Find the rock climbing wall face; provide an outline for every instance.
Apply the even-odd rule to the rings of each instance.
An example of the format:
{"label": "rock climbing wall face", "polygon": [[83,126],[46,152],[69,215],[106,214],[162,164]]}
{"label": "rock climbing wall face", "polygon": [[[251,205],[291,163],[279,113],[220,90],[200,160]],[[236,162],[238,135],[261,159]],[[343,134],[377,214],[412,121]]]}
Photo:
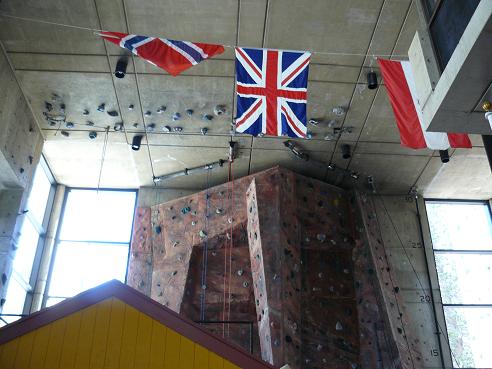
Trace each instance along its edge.
{"label": "rock climbing wall face", "polygon": [[[275,365],[289,364],[292,369],[375,368],[384,360],[398,366],[393,337],[387,331],[388,319],[381,290],[364,226],[365,219],[359,216],[357,205],[348,194],[337,188],[280,168],[273,168],[266,171],[185,197],[149,208],[138,209],[135,222],[128,282],[164,305],[195,321],[212,321],[223,320],[252,322],[254,354]],[[232,324],[214,323],[203,326],[249,351],[250,347],[249,324]]]}

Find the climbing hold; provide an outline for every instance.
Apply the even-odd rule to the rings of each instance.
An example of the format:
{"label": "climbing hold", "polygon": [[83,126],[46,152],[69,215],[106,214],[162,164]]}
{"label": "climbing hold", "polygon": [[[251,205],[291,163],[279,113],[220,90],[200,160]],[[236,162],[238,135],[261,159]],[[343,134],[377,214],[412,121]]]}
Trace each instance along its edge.
{"label": "climbing hold", "polygon": [[207,233],[203,230],[200,230],[199,235],[202,239],[203,238],[207,237]]}
{"label": "climbing hold", "polygon": [[223,210],[221,208],[217,208],[216,210],[216,214],[222,214]]}
{"label": "climbing hold", "polygon": [[94,126],[94,122],[90,121],[87,121],[86,124],[88,126]]}
{"label": "climbing hold", "polygon": [[400,291],[399,287],[395,287],[394,289],[395,293],[399,293],[399,289]]}
{"label": "climbing hold", "polygon": [[122,131],[123,129],[123,122],[119,122],[115,124],[113,128],[115,132],[116,131]]}
{"label": "climbing hold", "polygon": [[93,131],[90,131],[88,136],[89,136],[90,139],[95,139],[97,136],[97,132]]}
{"label": "climbing hold", "polygon": [[171,132],[171,127],[166,125],[167,126],[163,126],[162,129],[163,131],[167,133]]}
{"label": "climbing hold", "polygon": [[242,276],[244,273],[245,272],[241,269],[240,268],[237,272],[238,277],[239,276]]}
{"label": "climbing hold", "polygon": [[51,103],[45,101],[45,109],[49,112],[51,112],[53,109],[53,107]]}
{"label": "climbing hold", "polygon": [[89,110],[85,109],[84,109],[82,113],[83,116],[88,116],[89,114]]}
{"label": "climbing hold", "polygon": [[173,132],[182,132],[183,130],[183,128],[178,126],[179,127],[173,127]]}
{"label": "climbing hold", "polygon": [[157,113],[160,114],[164,113],[167,109],[167,107],[163,105],[161,106],[157,109]]}
{"label": "climbing hold", "polygon": [[248,281],[244,281],[243,283],[243,287],[245,288],[249,287],[249,282]]}
{"label": "climbing hold", "polygon": [[105,110],[105,104],[103,103],[99,105],[97,109],[99,112],[104,112]]}
{"label": "climbing hold", "polygon": [[155,229],[156,234],[160,234],[162,231],[162,230],[161,226],[156,226]]}
{"label": "climbing hold", "polygon": [[192,109],[186,109],[186,111],[185,111],[188,116],[192,116],[194,112],[194,110]]}
{"label": "climbing hold", "polygon": [[173,276],[177,275],[177,271],[176,270],[172,272],[172,276]]}
{"label": "climbing hold", "polygon": [[152,115],[151,111],[146,111],[144,114],[145,117],[150,117]]}
{"label": "climbing hold", "polygon": [[63,102],[61,105],[60,103],[60,113],[65,113],[66,106]]}
{"label": "climbing hold", "polygon": [[136,128],[139,126],[139,123],[135,122],[137,123],[133,123],[133,127]]}
{"label": "climbing hold", "polygon": [[209,121],[213,120],[213,116],[209,114],[205,114],[203,115],[202,116],[202,120]]}
{"label": "climbing hold", "polygon": [[155,129],[155,125],[156,127],[155,123],[152,123],[148,125],[147,126],[146,128],[147,132],[153,132]]}
{"label": "climbing hold", "polygon": [[73,128],[74,128],[74,123],[72,122],[66,122],[66,128],[70,129]]}
{"label": "climbing hold", "polygon": [[180,242],[179,241],[175,241],[173,244],[173,248],[178,246]]}
{"label": "climbing hold", "polygon": [[181,114],[179,112],[175,112],[173,115],[172,119],[174,120],[172,121],[177,121],[181,119]]}
{"label": "climbing hold", "polygon": [[115,117],[119,115],[117,111],[113,110],[112,111],[108,111],[107,114],[113,117]]}
{"label": "climbing hold", "polygon": [[134,109],[134,105],[132,104],[131,104],[128,106],[128,110],[131,111],[135,110]]}
{"label": "climbing hold", "polygon": [[319,234],[317,234],[316,238],[317,236],[317,238],[320,242],[324,242],[326,239],[326,235],[321,233]]}
{"label": "climbing hold", "polygon": [[190,212],[191,210],[191,208],[189,207],[185,207],[181,209],[182,214],[186,214]]}
{"label": "climbing hold", "polygon": [[343,330],[342,324],[338,321],[337,322],[335,328],[338,332],[339,331]]}
{"label": "climbing hold", "polygon": [[194,226],[198,223],[196,221],[192,221],[191,224],[193,226]]}
{"label": "climbing hold", "polygon": [[233,218],[228,218],[228,223],[231,224],[233,223]]}
{"label": "climbing hold", "polygon": [[67,137],[71,136],[70,135],[69,132],[61,130],[63,131],[60,132],[62,136]]}
{"label": "climbing hold", "polygon": [[208,132],[208,128],[204,127],[200,129],[200,131],[202,135],[206,135]]}
{"label": "climbing hold", "polygon": [[214,114],[218,116],[222,115],[226,112],[226,108],[225,105],[216,105],[214,108]]}

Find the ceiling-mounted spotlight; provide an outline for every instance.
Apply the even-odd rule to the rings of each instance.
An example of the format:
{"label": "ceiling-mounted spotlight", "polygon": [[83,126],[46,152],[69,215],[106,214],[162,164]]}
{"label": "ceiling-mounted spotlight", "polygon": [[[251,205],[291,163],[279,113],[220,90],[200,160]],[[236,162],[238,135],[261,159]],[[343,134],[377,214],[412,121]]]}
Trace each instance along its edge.
{"label": "ceiling-mounted spotlight", "polygon": [[135,135],[132,140],[132,144],[131,146],[132,150],[137,151],[140,149],[141,143],[143,136],[144,135]]}
{"label": "ceiling-mounted spotlight", "polygon": [[349,159],[351,156],[351,148],[349,144],[343,144],[341,145],[342,157],[344,159]]}
{"label": "ceiling-mounted spotlight", "polygon": [[114,74],[116,78],[124,78],[126,74],[127,64],[127,58],[125,57],[121,57],[117,62]]}
{"label": "ceiling-mounted spotlight", "polygon": [[367,77],[368,89],[375,89],[378,87],[377,74],[373,71],[371,69],[371,71],[367,73]]}
{"label": "ceiling-mounted spotlight", "polygon": [[345,114],[346,110],[345,108],[341,106],[336,106],[338,107],[334,107],[332,110],[333,113],[338,116],[341,116]]}
{"label": "ceiling-mounted spotlight", "polygon": [[442,163],[446,163],[450,161],[448,150],[439,150],[439,152],[441,160]]}

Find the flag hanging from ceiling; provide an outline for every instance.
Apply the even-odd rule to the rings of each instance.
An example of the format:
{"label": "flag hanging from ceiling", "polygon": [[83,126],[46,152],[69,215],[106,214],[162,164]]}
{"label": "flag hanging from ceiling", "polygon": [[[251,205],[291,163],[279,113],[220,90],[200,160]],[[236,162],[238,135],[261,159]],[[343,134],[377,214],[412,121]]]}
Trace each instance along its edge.
{"label": "flag hanging from ceiling", "polygon": [[416,88],[410,62],[408,61],[394,61],[379,59],[378,61],[395,117],[400,134],[401,144],[404,146],[415,149],[428,148],[434,150],[445,150],[449,148],[471,148],[472,146],[468,134],[432,132],[427,132],[423,126],[423,119],[420,108],[417,102]]}
{"label": "flag hanging from ceiling", "polygon": [[274,50],[242,48],[236,47],[236,73],[237,105],[236,131],[256,136],[262,134],[276,136],[305,137],[307,129],[306,124],[306,111],[308,70],[311,53],[307,52],[298,52]]}
{"label": "flag hanging from ceiling", "polygon": [[116,32],[102,32],[100,34],[104,39],[129,50],[136,55],[157,66],[165,70],[172,75],[175,76],[206,59],[222,53],[224,49],[223,45],[188,42],[139,35],[135,35]]}

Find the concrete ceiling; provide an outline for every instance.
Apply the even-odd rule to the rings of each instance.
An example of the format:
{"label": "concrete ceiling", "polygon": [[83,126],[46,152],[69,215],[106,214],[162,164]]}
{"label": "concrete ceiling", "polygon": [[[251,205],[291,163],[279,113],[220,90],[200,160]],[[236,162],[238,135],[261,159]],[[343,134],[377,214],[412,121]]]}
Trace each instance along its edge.
{"label": "concrete ceiling", "polygon": [[[102,187],[135,187],[152,185],[152,177],[227,157],[230,123],[234,113],[234,63],[232,50],[196,66],[176,78],[137,58],[129,63],[127,77],[119,80],[112,75],[117,59],[126,52],[86,30],[0,17],[0,38],[46,138],[44,153],[58,181],[71,186],[97,186],[104,141],[104,127],[123,120],[126,132],[110,132],[101,179]],[[412,0],[310,0],[309,4],[296,0],[242,0],[238,1],[204,0],[69,0],[48,0],[41,2],[21,1],[0,3],[0,12],[17,16],[92,28],[230,45],[279,48],[350,54],[380,54],[405,55],[416,30],[418,16]],[[437,151],[402,149],[385,89],[369,90],[365,83],[365,74],[373,62],[371,57],[314,54],[310,68],[309,81],[308,118],[323,118],[325,123],[309,127],[314,139],[297,141],[313,158],[374,177],[378,190],[384,193],[405,193],[416,183],[424,190],[437,184],[433,179],[437,172],[446,181],[452,182],[457,170],[442,170]],[[283,147],[282,138],[240,136],[235,138],[240,144],[240,156],[233,166],[236,178],[278,164],[332,183],[342,184],[347,181],[324,168],[297,160]],[[57,129],[49,126],[43,116],[45,101],[49,101],[52,93],[58,94],[66,105],[67,120],[76,123],[75,128],[69,129],[70,137],[63,137]],[[222,168],[211,173],[176,179],[162,186],[198,189],[227,180],[227,168]],[[476,170],[482,187],[472,196],[483,198],[492,197],[490,172],[481,163]],[[338,141],[327,141],[323,139],[330,130],[325,122],[334,119],[341,125],[353,127],[351,133],[344,133]],[[133,135],[144,132],[143,122],[156,124],[156,131],[148,134],[139,152],[132,151],[129,145]],[[212,114],[216,104],[225,104],[227,113],[208,122],[201,119],[202,114]],[[476,147],[473,152],[483,164],[486,160],[480,137],[472,137]],[[354,153],[351,159],[342,160],[340,150],[341,143],[350,143]],[[106,103],[106,109],[119,111],[118,118],[96,111],[100,103]],[[183,127],[182,134],[164,133],[161,128],[166,125]],[[337,118],[330,110],[336,106],[348,107],[348,113]],[[457,197],[467,197],[467,185],[454,192]],[[464,160],[454,160],[455,153],[451,152],[451,165],[459,166]],[[172,116],[176,112],[182,113],[183,119],[173,123]],[[88,139],[90,129],[99,132],[95,140]],[[162,104],[168,108],[160,115],[155,112]],[[202,127],[210,129],[207,137],[199,134]],[[185,109],[194,109],[193,117],[186,116]],[[142,115],[147,109],[153,113],[149,118]],[[95,123],[94,128],[84,125],[89,120]],[[88,117],[81,115],[84,109],[91,111]],[[127,109],[130,103],[136,107],[132,112]],[[439,192],[441,184],[432,193]]]}

